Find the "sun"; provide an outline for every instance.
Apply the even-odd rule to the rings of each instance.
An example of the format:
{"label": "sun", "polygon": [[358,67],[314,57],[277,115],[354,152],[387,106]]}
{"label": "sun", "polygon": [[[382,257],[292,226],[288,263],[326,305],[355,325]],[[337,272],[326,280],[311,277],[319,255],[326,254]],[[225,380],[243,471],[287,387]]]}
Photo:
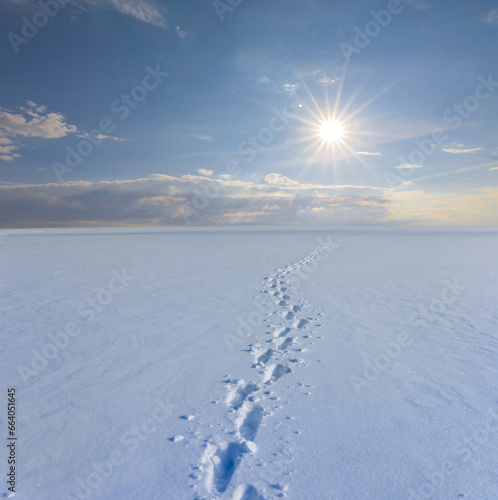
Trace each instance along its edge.
{"label": "sun", "polygon": [[322,141],[325,143],[332,145],[339,142],[343,139],[345,131],[342,123],[337,120],[332,119],[323,121],[319,126],[319,135]]}

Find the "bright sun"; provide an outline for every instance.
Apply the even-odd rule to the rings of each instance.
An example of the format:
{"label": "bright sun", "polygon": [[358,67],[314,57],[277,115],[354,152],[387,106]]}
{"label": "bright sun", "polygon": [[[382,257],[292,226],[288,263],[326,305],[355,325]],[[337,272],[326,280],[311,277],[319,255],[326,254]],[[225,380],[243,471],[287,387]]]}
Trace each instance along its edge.
{"label": "bright sun", "polygon": [[338,142],[343,138],[344,134],[344,128],[340,121],[334,120],[328,120],[320,124],[319,130],[319,135],[323,142],[330,144],[334,144]]}

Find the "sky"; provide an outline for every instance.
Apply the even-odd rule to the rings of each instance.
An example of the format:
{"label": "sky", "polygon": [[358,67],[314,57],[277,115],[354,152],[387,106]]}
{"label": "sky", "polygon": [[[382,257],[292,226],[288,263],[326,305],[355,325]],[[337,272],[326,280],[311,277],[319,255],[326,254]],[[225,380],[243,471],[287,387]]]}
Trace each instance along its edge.
{"label": "sky", "polygon": [[498,224],[498,145],[497,138],[498,82],[498,2],[485,0],[349,0],[184,0],[177,2],[154,0],[0,0],[0,228],[95,226],[284,225],[490,225]]}

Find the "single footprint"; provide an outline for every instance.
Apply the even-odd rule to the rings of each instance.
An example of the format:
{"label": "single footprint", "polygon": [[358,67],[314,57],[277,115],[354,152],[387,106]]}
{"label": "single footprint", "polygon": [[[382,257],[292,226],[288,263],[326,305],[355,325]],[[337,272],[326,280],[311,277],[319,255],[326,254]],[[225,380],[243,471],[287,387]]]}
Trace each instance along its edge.
{"label": "single footprint", "polygon": [[242,486],[234,495],[233,500],[265,500],[263,496],[260,495],[254,486],[250,485],[246,487]]}
{"label": "single footprint", "polygon": [[273,351],[272,349],[268,349],[264,354],[260,355],[257,359],[257,363],[260,364],[266,364],[271,357],[273,353]]}
{"label": "single footprint", "polygon": [[291,328],[287,327],[278,333],[278,337],[283,337],[287,335],[287,334],[291,332]]}
{"label": "single footprint", "polygon": [[263,380],[265,384],[270,384],[275,382],[279,379],[284,375],[292,371],[289,368],[282,364],[276,364],[278,365],[273,365],[268,368],[265,372]]}
{"label": "single footprint", "polygon": [[227,403],[235,409],[238,409],[250,394],[259,389],[258,385],[251,383],[246,383],[242,380],[237,383],[237,384],[231,392],[228,397]]}
{"label": "single footprint", "polygon": [[293,337],[288,337],[279,345],[278,349],[280,350],[284,350],[288,348],[292,343],[294,341]]}
{"label": "single footprint", "polygon": [[213,445],[210,447],[207,463],[210,470],[207,482],[210,489],[215,488],[219,493],[223,493],[226,489],[236,469],[239,464],[244,453],[247,451],[243,444],[234,442],[218,448]]}
{"label": "single footprint", "polygon": [[254,406],[246,415],[239,429],[240,435],[245,439],[249,441],[253,441],[256,436],[259,426],[261,423],[263,415],[263,408],[259,406]]}
{"label": "single footprint", "polygon": [[301,328],[305,327],[308,323],[308,320],[304,319],[302,319],[298,322],[297,327],[297,328]]}

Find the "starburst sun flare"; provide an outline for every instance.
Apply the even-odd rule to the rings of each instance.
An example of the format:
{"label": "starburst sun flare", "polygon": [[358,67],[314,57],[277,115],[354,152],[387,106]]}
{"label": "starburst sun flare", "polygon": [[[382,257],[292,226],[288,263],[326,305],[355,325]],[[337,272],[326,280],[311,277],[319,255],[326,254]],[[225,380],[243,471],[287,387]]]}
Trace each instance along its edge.
{"label": "starburst sun flare", "polygon": [[329,144],[334,144],[338,142],[343,138],[345,130],[343,125],[340,121],[333,119],[329,120],[325,120],[320,124],[319,129],[319,134],[322,141]]}

